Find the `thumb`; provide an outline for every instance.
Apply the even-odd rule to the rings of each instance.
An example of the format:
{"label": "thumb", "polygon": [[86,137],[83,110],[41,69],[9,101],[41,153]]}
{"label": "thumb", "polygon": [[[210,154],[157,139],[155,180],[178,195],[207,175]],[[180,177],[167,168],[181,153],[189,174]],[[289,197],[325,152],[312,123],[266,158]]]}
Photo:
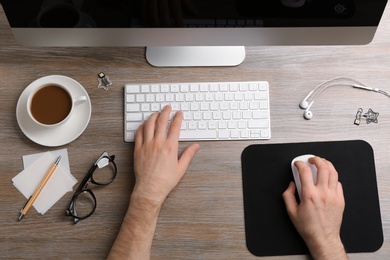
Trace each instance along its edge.
{"label": "thumb", "polygon": [[294,182],[290,182],[289,186],[288,187],[283,194],[283,199],[285,203],[287,211],[290,217],[291,218],[295,216],[297,211],[298,205],[298,204],[295,197],[295,190],[296,190]]}
{"label": "thumb", "polygon": [[200,148],[199,144],[192,144],[186,148],[182,154],[179,159],[179,166],[182,171],[185,171],[193,158]]}

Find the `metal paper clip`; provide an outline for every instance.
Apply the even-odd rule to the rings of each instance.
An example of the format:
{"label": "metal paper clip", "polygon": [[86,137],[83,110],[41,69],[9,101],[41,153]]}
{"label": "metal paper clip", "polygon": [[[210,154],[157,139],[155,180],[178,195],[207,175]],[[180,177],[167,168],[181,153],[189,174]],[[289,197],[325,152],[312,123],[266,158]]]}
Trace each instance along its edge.
{"label": "metal paper clip", "polygon": [[98,74],[98,79],[99,85],[98,83],[98,88],[102,88],[107,91],[112,84],[112,82],[110,81],[108,76],[107,76],[102,72]]}
{"label": "metal paper clip", "polygon": [[362,114],[363,110],[362,108],[359,108],[357,112],[356,117],[354,121],[355,126],[356,125],[360,125],[361,119]]}
{"label": "metal paper clip", "polygon": [[375,123],[378,123],[378,119],[379,113],[375,112],[370,108],[367,113],[362,116],[366,118],[367,125],[368,124],[372,122]]}

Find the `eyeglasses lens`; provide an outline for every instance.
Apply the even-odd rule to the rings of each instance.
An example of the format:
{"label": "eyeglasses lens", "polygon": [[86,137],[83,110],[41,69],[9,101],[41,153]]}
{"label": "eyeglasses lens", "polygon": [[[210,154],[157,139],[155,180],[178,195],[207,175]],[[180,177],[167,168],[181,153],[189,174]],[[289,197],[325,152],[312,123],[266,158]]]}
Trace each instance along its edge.
{"label": "eyeglasses lens", "polygon": [[94,210],[96,206],[96,203],[94,198],[91,193],[86,191],[82,191],[77,197],[75,201],[74,210],[73,214],[81,218],[83,218],[91,214]]}
{"label": "eyeglasses lens", "polygon": [[94,181],[98,183],[99,184],[107,184],[112,182],[115,177],[115,169],[113,163],[110,162],[108,158],[104,157],[97,163],[97,167],[94,172],[92,176]]}

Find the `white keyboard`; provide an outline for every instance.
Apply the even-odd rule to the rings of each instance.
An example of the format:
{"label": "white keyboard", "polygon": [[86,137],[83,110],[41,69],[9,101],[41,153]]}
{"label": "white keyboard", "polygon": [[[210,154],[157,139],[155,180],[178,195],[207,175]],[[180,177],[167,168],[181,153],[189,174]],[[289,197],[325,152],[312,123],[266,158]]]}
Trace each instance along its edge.
{"label": "white keyboard", "polygon": [[161,111],[164,106],[170,104],[172,108],[171,120],[176,111],[183,111],[183,119],[179,141],[215,140],[234,140],[267,139],[271,138],[270,123],[269,90],[268,82],[264,81],[256,82],[213,82],[183,83],[149,84],[126,84],[124,90],[124,141],[133,142],[138,128],[152,113]]}

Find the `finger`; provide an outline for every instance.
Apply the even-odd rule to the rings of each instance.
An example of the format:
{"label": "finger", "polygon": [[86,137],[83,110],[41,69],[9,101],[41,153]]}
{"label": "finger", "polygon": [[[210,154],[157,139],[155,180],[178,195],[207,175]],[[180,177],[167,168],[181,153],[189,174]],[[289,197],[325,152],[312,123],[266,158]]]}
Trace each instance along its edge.
{"label": "finger", "polygon": [[330,189],[336,190],[338,185],[338,173],[334,166],[331,162],[324,159],[324,160],[328,167],[329,171],[329,184],[328,184]]}
{"label": "finger", "polygon": [[141,124],[136,132],[135,139],[135,148],[136,150],[140,148],[142,146],[143,142],[143,132],[144,124]]}
{"label": "finger", "polygon": [[183,117],[183,113],[181,111],[177,111],[170,125],[170,129],[169,130],[167,139],[174,141],[178,141],[180,135],[180,131]]}
{"label": "finger", "polygon": [[342,184],[339,182],[338,181],[337,188],[337,193],[339,201],[339,204],[340,202],[344,211],[345,209],[345,202],[343,190]]}
{"label": "finger", "polygon": [[343,201],[344,200],[344,196],[342,184],[339,182],[337,184],[337,194],[342,197]]}
{"label": "finger", "polygon": [[181,155],[179,159],[179,167],[181,171],[181,172],[185,172],[187,170],[188,166],[197,152],[199,151],[200,147],[200,145],[198,144],[193,144],[189,146],[188,146]]}
{"label": "finger", "polygon": [[146,142],[147,142],[153,139],[155,134],[156,122],[159,115],[159,113],[154,113],[146,120],[148,121],[144,122],[143,131],[143,141]]}
{"label": "finger", "polygon": [[298,207],[298,204],[295,197],[295,190],[296,190],[294,182],[290,182],[289,186],[288,187],[284,192],[282,196],[288,213],[291,219],[293,219],[295,218]]}
{"label": "finger", "polygon": [[328,187],[329,183],[329,171],[328,166],[325,162],[323,158],[317,157],[311,157],[313,158],[309,158],[309,162],[313,164],[314,164],[317,169],[317,186],[319,186]]}
{"label": "finger", "polygon": [[314,186],[314,182],[311,170],[310,168],[305,162],[301,161],[297,161],[294,163],[297,168],[299,173],[299,177],[301,182],[302,191],[308,189],[310,189]]}
{"label": "finger", "polygon": [[164,139],[166,138],[167,132],[168,122],[171,110],[171,106],[169,105],[168,105],[164,107],[161,113],[160,113],[156,123],[155,138],[159,138]]}

